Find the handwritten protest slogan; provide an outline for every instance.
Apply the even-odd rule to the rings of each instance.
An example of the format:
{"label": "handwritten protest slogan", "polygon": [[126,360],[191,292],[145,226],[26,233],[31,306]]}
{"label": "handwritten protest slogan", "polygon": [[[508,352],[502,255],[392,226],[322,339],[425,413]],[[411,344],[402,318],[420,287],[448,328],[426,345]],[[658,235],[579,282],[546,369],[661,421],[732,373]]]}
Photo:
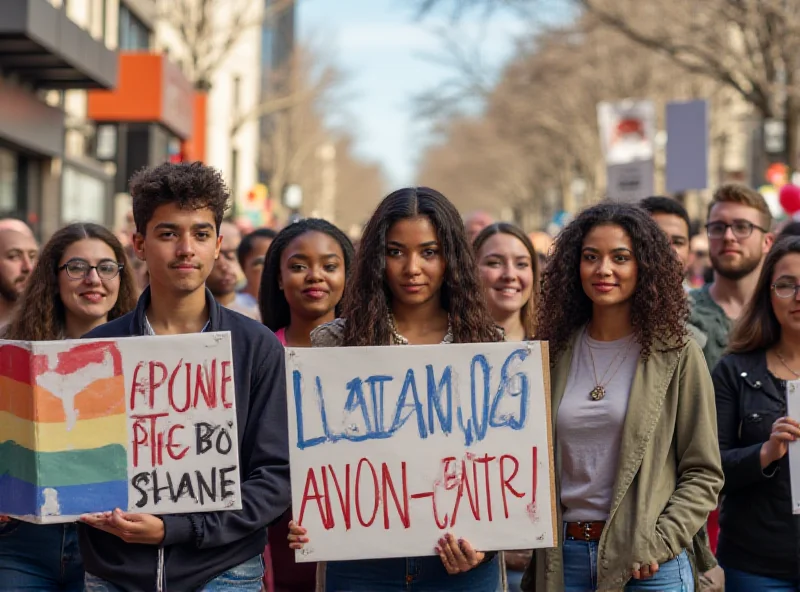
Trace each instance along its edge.
{"label": "handwritten protest slogan", "polygon": [[297,553],[297,561],[341,560],[431,555],[439,538],[448,531],[481,550],[526,549],[554,546],[556,541],[547,344],[531,342],[422,346],[340,348],[300,348],[287,350],[287,389],[289,413],[293,518],[308,530],[311,543]]}
{"label": "handwritten protest slogan", "polygon": [[235,509],[241,508],[233,370],[229,332],[174,336],[46,342],[0,341],[0,513],[39,523],[68,522],[81,514],[121,508],[136,512],[156,514]]}

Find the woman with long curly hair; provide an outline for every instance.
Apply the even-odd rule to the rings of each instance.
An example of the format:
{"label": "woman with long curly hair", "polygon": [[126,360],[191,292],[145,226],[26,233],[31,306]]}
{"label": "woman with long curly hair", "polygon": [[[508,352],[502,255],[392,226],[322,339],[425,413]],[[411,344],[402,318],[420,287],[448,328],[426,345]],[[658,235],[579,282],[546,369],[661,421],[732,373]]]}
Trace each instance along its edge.
{"label": "woman with long curly hair", "polygon": [[[353,275],[345,289],[343,317],[312,332],[312,345],[322,347],[495,342],[502,340],[502,332],[493,321],[485,305],[474,258],[458,211],[443,195],[432,189],[422,187],[397,190],[385,198],[367,223],[357,255]],[[498,554],[475,551],[466,539],[459,541],[450,534],[437,542],[438,556],[320,563],[320,574],[325,591],[377,592],[413,589],[422,592],[494,592],[500,585],[501,578]],[[290,524],[290,548],[299,549],[310,540],[305,528]]]}
{"label": "woman with long curly hair", "polygon": [[720,533],[717,553],[720,565],[724,568],[727,592],[744,592],[768,590],[800,591],[800,555],[798,551],[798,532],[793,509],[789,444],[800,439],[800,416],[790,417],[788,407],[789,383],[800,378],[800,237],[785,235],[777,240],[766,257],[752,297],[735,325],[729,341],[728,353],[720,359],[712,374],[717,406],[719,438],[725,481],[720,511]]}
{"label": "woman with long curly hair", "polygon": [[[316,327],[334,320],[341,311],[341,301],[355,255],[352,243],[339,228],[322,219],[308,218],[291,224],[280,231],[272,241],[265,258],[259,292],[259,306],[263,323],[272,330],[285,347],[307,347],[311,345],[310,334]],[[316,563],[296,563],[294,553],[286,546],[291,509],[277,523],[268,529],[269,548],[265,554],[275,592],[306,592],[314,589],[316,578]]]}
{"label": "woman with long curly hair", "polygon": [[[135,307],[136,288],[131,272],[127,267],[124,250],[118,239],[104,227],[89,223],[76,223],[65,227],[56,232],[44,247],[33,271],[15,318],[7,328],[2,338],[11,340],[42,341],[80,338],[96,326],[125,314]],[[79,550],[76,524],[35,525],[19,521],[0,520],[0,588],[11,590],[34,589],[42,591],[78,592],[84,590],[84,572]]]}
{"label": "woman with long curly hair", "polygon": [[[540,592],[587,592],[596,590],[692,592],[696,583],[689,556],[710,511],[715,508],[723,480],[716,437],[716,418],[712,384],[701,349],[686,333],[687,303],[682,284],[682,269],[663,232],[643,209],[630,205],[606,202],[586,209],[558,236],[544,275],[537,337],[550,343],[552,365],[551,382],[559,518],[564,522],[558,548],[536,551],[522,586]],[[702,573],[712,566],[698,565]]]}

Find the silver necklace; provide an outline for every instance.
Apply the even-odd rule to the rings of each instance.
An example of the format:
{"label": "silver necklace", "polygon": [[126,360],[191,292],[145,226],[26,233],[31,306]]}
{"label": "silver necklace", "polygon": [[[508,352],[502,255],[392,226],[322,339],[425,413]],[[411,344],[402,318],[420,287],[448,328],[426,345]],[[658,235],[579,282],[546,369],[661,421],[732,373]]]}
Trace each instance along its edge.
{"label": "silver necklace", "polygon": [[585,335],[585,343],[589,351],[593,370],[595,385],[593,389],[589,393],[592,400],[598,401],[604,398],[606,393],[605,387],[609,384],[624,363],[627,357],[634,339],[631,338],[624,350],[624,356],[615,370],[604,384],[603,381],[610,370],[613,367],[616,360],[623,351],[622,349],[618,350],[616,354],[600,379],[597,378],[597,374],[595,362],[593,355],[592,348],[588,341],[588,329]]}
{"label": "silver necklace", "polygon": [[[409,345],[408,340],[398,332],[393,315],[389,312],[388,319],[390,327],[392,343],[394,345]],[[452,328],[450,316],[448,314],[448,320],[447,331],[441,343],[452,343],[453,338],[452,333]]]}
{"label": "silver necklace", "polygon": [[797,378],[800,378],[800,373],[796,372],[796,371],[789,367],[784,357],[776,350],[774,352],[776,356],[783,366]]}

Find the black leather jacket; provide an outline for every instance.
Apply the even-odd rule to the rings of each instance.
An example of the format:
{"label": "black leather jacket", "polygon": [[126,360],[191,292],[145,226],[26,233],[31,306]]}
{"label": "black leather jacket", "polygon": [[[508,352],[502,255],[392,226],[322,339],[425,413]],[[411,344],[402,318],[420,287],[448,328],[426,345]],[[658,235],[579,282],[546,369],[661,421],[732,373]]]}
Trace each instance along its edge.
{"label": "black leather jacket", "polygon": [[765,349],[745,354],[731,354],[722,358],[712,373],[717,405],[718,431],[723,470],[725,477],[720,514],[720,532],[717,557],[722,566],[772,578],[795,579],[800,575],[797,528],[792,508],[788,455],[762,470],[760,456],[761,445],[769,439],[773,422],[786,414],[786,384],[768,372]]}

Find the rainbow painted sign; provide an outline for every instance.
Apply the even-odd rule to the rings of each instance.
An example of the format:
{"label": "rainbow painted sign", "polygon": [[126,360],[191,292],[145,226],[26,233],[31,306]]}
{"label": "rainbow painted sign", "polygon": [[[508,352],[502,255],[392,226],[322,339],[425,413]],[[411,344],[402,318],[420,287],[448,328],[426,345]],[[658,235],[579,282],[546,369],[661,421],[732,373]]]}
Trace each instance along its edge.
{"label": "rainbow painted sign", "polygon": [[37,523],[71,522],[80,514],[118,509],[154,514],[241,509],[233,370],[229,332],[190,335],[102,340],[39,342],[0,341],[0,513]]}

